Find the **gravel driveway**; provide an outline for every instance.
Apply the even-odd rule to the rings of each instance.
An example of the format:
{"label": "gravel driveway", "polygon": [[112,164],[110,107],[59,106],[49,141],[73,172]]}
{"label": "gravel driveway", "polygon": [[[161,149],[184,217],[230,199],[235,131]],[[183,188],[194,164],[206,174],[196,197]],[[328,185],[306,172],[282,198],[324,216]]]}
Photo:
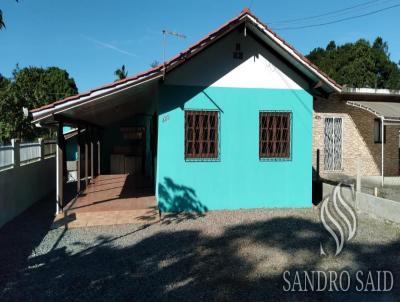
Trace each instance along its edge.
{"label": "gravel driveway", "polygon": [[327,244],[332,240],[320,224],[318,210],[250,210],[210,212],[204,216],[168,217],[163,223],[148,226],[126,225],[63,230],[63,229],[50,230],[52,208],[44,201],[0,230],[0,301],[7,301],[168,301],[257,301],[272,300],[279,301],[318,300],[323,298],[327,300],[341,300],[345,298],[358,298],[359,292],[351,291],[346,293],[330,292],[284,292],[283,272],[321,270],[325,271],[346,269],[352,272],[359,270],[390,270],[395,276],[394,288],[388,293],[368,293],[363,297],[372,300],[399,301],[400,289],[400,226],[359,216],[358,233],[354,239],[346,244],[342,253],[338,257],[320,255],[320,243]]}

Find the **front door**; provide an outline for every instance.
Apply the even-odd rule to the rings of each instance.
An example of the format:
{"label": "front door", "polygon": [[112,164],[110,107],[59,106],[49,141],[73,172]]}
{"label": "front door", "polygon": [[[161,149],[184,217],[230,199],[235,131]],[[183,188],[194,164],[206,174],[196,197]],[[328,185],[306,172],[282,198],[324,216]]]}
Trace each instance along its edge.
{"label": "front door", "polygon": [[342,118],[333,117],[325,118],[324,143],[324,164],[325,170],[332,171],[337,171],[342,169],[342,143],[343,139],[342,135],[343,131],[342,122]]}

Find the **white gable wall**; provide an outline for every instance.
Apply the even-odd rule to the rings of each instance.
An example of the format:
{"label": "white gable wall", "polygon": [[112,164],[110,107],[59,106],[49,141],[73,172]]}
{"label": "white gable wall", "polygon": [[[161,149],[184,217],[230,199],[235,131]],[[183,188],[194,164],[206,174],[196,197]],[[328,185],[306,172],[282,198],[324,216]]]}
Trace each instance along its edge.
{"label": "white gable wall", "polygon": [[[296,72],[275,56],[261,44],[248,34],[245,38],[243,31],[236,30],[225,37],[167,75],[165,84],[170,85],[200,86],[205,87],[211,86],[218,87],[253,88],[278,89],[308,89],[308,83]],[[237,43],[240,43],[241,52],[243,52],[243,59],[234,59],[233,56]]]}

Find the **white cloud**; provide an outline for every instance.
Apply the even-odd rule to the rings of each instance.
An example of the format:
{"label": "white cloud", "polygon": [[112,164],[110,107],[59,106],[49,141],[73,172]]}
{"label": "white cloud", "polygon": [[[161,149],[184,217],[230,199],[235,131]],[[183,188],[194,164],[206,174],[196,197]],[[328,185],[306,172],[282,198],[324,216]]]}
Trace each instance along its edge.
{"label": "white cloud", "polygon": [[100,41],[96,39],[85,35],[82,35],[80,36],[87,40],[94,43],[95,44],[104,48],[107,48],[113,50],[122,54],[128,55],[133,57],[137,57],[137,55],[135,54],[120,48],[112,44]]}

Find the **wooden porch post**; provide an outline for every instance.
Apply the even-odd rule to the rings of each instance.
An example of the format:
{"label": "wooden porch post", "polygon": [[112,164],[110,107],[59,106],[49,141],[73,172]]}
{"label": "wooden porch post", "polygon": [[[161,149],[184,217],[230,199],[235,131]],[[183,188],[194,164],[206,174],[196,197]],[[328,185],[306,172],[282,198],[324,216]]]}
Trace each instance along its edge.
{"label": "wooden porch post", "polygon": [[87,189],[88,183],[88,168],[89,170],[88,161],[89,154],[88,149],[88,128],[86,125],[85,130],[85,186]]}
{"label": "wooden porch post", "polygon": [[77,133],[77,192],[78,196],[81,190],[81,168],[81,144],[80,131],[81,129],[79,125],[78,124]]}
{"label": "wooden porch post", "polygon": [[57,138],[56,161],[56,214],[58,214],[62,211],[63,201],[63,195],[64,187],[63,189],[64,177],[64,168],[63,166],[64,162],[63,157],[64,159],[63,152],[63,124],[61,121],[58,126]]}
{"label": "wooden porch post", "polygon": [[381,120],[381,185],[383,188],[384,184],[384,144],[385,140],[384,125],[384,118],[382,115]]}
{"label": "wooden porch post", "polygon": [[100,147],[101,149],[100,140],[100,135],[98,130],[97,137],[97,175],[100,175],[101,173],[101,154]]}
{"label": "wooden porch post", "polygon": [[90,163],[90,167],[91,183],[94,183],[94,151],[93,134],[93,128],[90,128],[90,147],[90,151],[91,155],[90,156],[91,160]]}

